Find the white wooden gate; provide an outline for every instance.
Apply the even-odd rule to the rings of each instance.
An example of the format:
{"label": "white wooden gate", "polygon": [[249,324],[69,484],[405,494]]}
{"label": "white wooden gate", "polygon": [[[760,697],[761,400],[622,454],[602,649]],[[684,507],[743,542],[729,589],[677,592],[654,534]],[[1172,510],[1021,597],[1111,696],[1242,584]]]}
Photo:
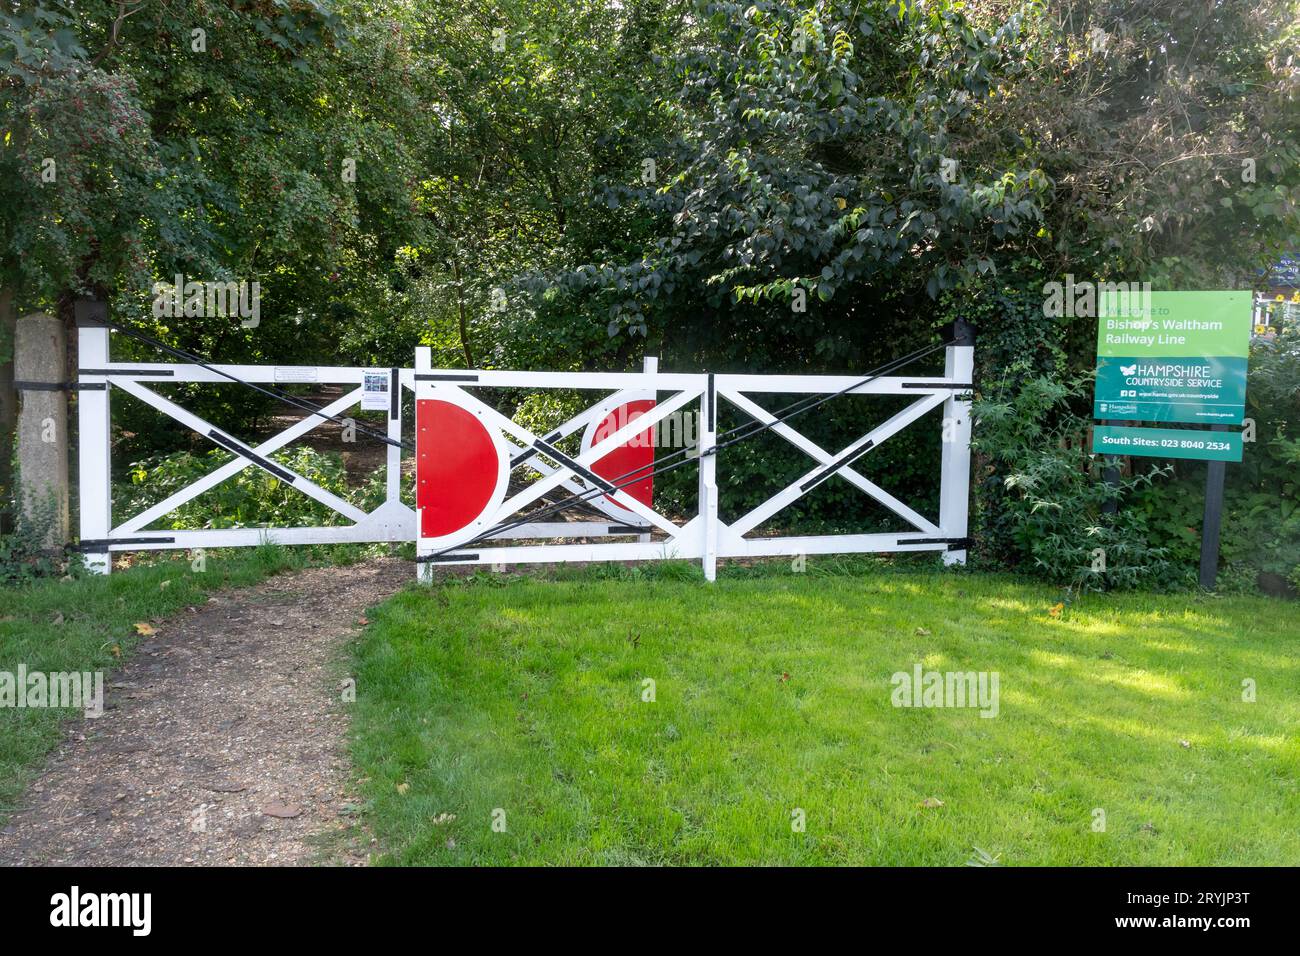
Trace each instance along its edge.
{"label": "white wooden gate", "polygon": [[[661,373],[651,358],[640,373],[563,373],[432,369],[430,349],[417,349],[415,369],[112,362],[109,326],[89,318],[79,322],[80,548],[90,569],[107,574],[115,551],[366,542],[415,541],[421,579],[430,579],[433,564],[490,564],[683,558],[701,560],[707,579],[714,580],[718,557],[943,550],[946,563],[964,562],[967,548],[973,346],[968,338],[947,345],[943,376],[816,376]],[[137,515],[114,521],[111,504],[110,397],[113,387],[130,394],[236,456],[230,461]],[[365,377],[380,372],[389,375],[385,502],[368,513],[268,457],[325,422],[335,421],[361,402]],[[269,386],[302,381],[353,386],[346,394],[253,447],[148,387],[159,382],[246,383]],[[150,531],[150,524],[248,467],[258,467],[352,522],[335,526]],[[942,408],[940,513],[932,520],[854,470],[854,463],[919,419]],[[729,524],[719,519],[717,474],[727,446],[769,430],[808,456],[812,465],[801,477]],[[770,519],[822,483],[838,476],[895,514],[904,526],[898,532],[807,536],[755,534]],[[841,394],[912,396],[912,403],[838,451],[824,449],[788,424],[796,413],[769,412],[752,397],[764,394],[802,395],[809,408]],[[534,434],[467,389],[567,389],[604,393],[584,410],[544,435]],[[647,484],[656,473],[688,464],[698,468],[698,511],[691,517],[668,515],[655,508]],[[412,389],[416,399],[416,509],[401,502],[402,390]],[[667,419],[689,413],[699,432],[688,447],[658,458],[653,448],[628,452]],[[724,400],[749,417],[751,423],[719,436],[716,410]],[[591,513],[581,520],[548,520],[576,505]],[[579,432],[579,451],[566,454],[557,445]]]}
{"label": "white wooden gate", "polygon": [[[942,377],[745,375],[662,373],[652,367],[640,373],[561,373],[432,369],[430,349],[417,349],[414,381],[417,412],[417,559],[422,580],[430,579],[433,565],[699,558],[707,579],[714,579],[718,557],[944,550],[946,563],[964,563],[967,550],[973,345],[966,337],[946,347],[945,373]],[[717,473],[726,464],[717,430],[717,407],[725,400],[754,421],[751,431],[771,430],[808,456],[813,464],[805,474],[730,524],[719,519]],[[670,517],[629,493],[628,486],[661,466],[615,475],[597,468],[604,459],[673,414],[698,409],[698,512],[688,519]],[[941,493],[938,520],[928,518],[856,471],[852,464],[929,412],[942,409]],[[824,449],[751,398],[762,393],[810,395],[906,395],[916,400],[838,452]],[[760,526],[821,483],[838,475],[896,515],[907,529],[889,533],[804,536],[754,535]],[[521,426],[466,389],[572,389],[611,392],[565,423],[542,436]],[[566,490],[571,501],[616,504],[626,517],[619,527],[531,519],[545,497]],[[643,414],[584,446],[576,455],[563,453],[555,444],[638,397],[665,395]],[[569,539],[614,535],[637,540],[501,545],[501,538]],[[510,478],[522,468],[535,473],[535,481],[510,493]]]}
{"label": "white wooden gate", "polygon": [[[112,552],[130,550],[191,549],[257,545],[266,542],[289,545],[412,540],[415,534],[415,512],[400,500],[402,390],[413,386],[411,369],[380,370],[351,367],[219,365],[215,364],[111,362],[108,325],[90,319],[79,321],[78,423],[79,427],[80,548],[88,568],[99,573],[109,573]],[[110,389],[121,389],[232,453],[235,458],[139,514],[114,520],[111,504]],[[268,456],[360,403],[365,374],[388,373],[390,403],[387,421],[387,448],[385,501],[369,514]],[[355,386],[340,398],[257,445],[249,446],[150,388],[147,383],[201,382],[218,384],[236,381],[269,385],[304,381]],[[336,526],[149,531],[149,526],[176,508],[249,467],[260,468],[352,522]]]}

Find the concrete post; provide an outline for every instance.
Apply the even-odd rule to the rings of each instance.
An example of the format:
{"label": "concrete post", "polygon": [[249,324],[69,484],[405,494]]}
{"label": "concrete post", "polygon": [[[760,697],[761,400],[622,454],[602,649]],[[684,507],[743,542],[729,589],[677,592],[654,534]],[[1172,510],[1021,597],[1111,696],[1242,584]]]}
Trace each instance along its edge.
{"label": "concrete post", "polygon": [[44,549],[61,549],[69,541],[69,496],[67,391],[63,379],[67,351],[64,324],[57,318],[42,314],[34,314],[18,319],[15,340],[14,379],[21,398],[17,427],[20,519],[23,524],[37,534]]}

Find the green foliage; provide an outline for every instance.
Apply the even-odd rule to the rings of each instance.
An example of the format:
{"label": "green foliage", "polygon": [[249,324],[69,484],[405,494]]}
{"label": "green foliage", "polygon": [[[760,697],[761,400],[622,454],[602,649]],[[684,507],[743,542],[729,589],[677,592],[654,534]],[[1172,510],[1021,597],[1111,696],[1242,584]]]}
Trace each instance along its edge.
{"label": "green foliage", "polygon": [[[1143,473],[1120,479],[1113,485],[1099,479],[1099,464],[1084,446],[1089,421],[1068,411],[1068,399],[1086,393],[1090,383],[1081,379],[1067,385],[1047,376],[1031,376],[1027,366],[1012,366],[1004,379],[995,383],[974,406],[979,429],[972,446],[981,463],[983,484],[999,484],[1007,493],[998,497],[984,496],[977,520],[992,552],[1015,566],[1032,566],[1045,576],[1078,591],[1116,587],[1131,588],[1164,580],[1172,572],[1167,549],[1157,543],[1144,512],[1125,506],[1128,499],[1168,471],[1154,466]],[[996,510],[988,506],[991,499],[1001,505]]]}
{"label": "green foliage", "polygon": [[90,68],[49,77],[21,90],[0,87],[0,104],[12,119],[17,112],[22,121],[7,126],[0,162],[4,174],[0,189],[7,211],[0,223],[0,277],[18,284],[29,302],[53,301],[65,290],[114,286],[118,281],[143,282],[148,278],[148,222],[168,213],[158,182],[163,170],[149,130],[149,119],[138,103],[135,79]]}
{"label": "green foliage", "polygon": [[1091,369],[1096,337],[1095,321],[1084,318],[1044,316],[1043,286],[1050,278],[1044,261],[1028,255],[1009,260],[995,275],[978,277],[941,297],[935,324],[951,322],[960,318],[971,324],[976,332],[976,382],[1003,377],[1013,365],[1021,372],[1059,379]]}
{"label": "green foliage", "polygon": [[36,84],[43,76],[68,72],[79,66],[87,55],[75,31],[75,15],[70,4],[54,0],[44,4],[25,5],[25,9],[15,9],[13,4],[0,13],[0,70],[27,85]]}
{"label": "green foliage", "polygon": [[414,21],[412,39],[432,62],[422,73],[426,96],[447,116],[447,131],[430,140],[431,172],[421,184],[417,202],[437,228],[420,250],[421,281],[430,323],[425,341],[440,348],[447,364],[561,369],[630,367],[639,355],[634,344],[606,336],[603,309],[552,285],[531,298],[521,294],[513,282],[518,275],[636,251],[652,217],[642,210],[605,201],[607,191],[639,182],[646,158],[663,158],[662,142],[672,136],[671,120],[653,107],[655,99],[671,91],[671,74],[661,65],[695,29],[688,16],[690,0],[634,0],[616,5],[594,0],[507,0],[494,14],[503,34],[495,46],[477,4],[451,0],[432,4]]}
{"label": "green foliage", "polygon": [[[1137,6],[1124,0],[1061,0],[1041,6],[1033,54],[1021,79],[1003,92],[971,146],[982,151],[1001,148],[1011,139],[1031,150],[1055,186],[1055,201],[1044,209],[1043,227],[1031,245],[1052,273],[1150,279],[1157,288],[1245,288],[1300,240],[1300,132],[1295,117],[1293,67],[1300,27],[1295,0],[1190,4],[1180,0],[1150,0]],[[997,16],[997,6],[988,5],[986,16]]]}
{"label": "green foliage", "polygon": [[[5,133],[0,150],[0,281],[16,284],[19,311],[42,309],[70,318],[72,300],[88,292],[108,299],[114,320],[147,328],[165,341],[222,361],[292,364],[406,363],[419,334],[409,315],[375,314],[372,322],[357,322],[357,304],[384,301],[392,285],[405,279],[398,251],[420,238],[425,227],[412,198],[420,167],[417,159],[435,120],[401,76],[410,69],[388,23],[363,4],[264,0],[215,5],[198,0],[129,6],[106,0],[87,0],[73,8],[42,0],[21,36],[0,23],[0,54],[33,47],[32,31],[43,31],[65,56],[47,56],[23,79],[0,84]],[[260,323],[247,329],[227,315],[168,320],[153,312],[154,282],[172,282],[178,272],[191,281],[242,281],[261,285]],[[246,429],[267,406],[244,399],[229,427]],[[158,360],[157,354],[118,337],[115,358]],[[209,389],[196,394],[188,407],[209,417],[222,410]],[[47,157],[56,163],[54,180],[42,179]],[[134,420],[124,423],[132,435],[147,435]],[[355,162],[356,177],[345,177],[345,161]],[[68,30],[76,39],[75,48],[62,43]],[[133,453],[153,450],[142,441]]]}
{"label": "green foliage", "polygon": [[56,504],[52,501],[15,508],[17,519],[12,533],[0,534],[0,585],[15,585],[63,574],[62,555],[51,554],[45,547],[44,532],[55,519]]}
{"label": "green foliage", "polygon": [[511,416],[514,421],[538,435],[546,434],[584,410],[593,400],[592,395],[570,390],[549,389],[526,394],[520,399]]}
{"label": "green foliage", "polygon": [[[182,505],[161,521],[166,529],[187,530],[268,526],[276,527],[323,526],[347,523],[347,519],[259,468],[250,466],[203,494]],[[231,460],[231,455],[217,448],[199,456],[185,451],[134,462],[130,467],[130,484],[115,486],[113,510],[126,514],[137,514]],[[349,489],[340,457],[301,446],[272,454],[270,459],[286,466],[326,490],[361,507],[373,507],[382,496],[382,487],[373,483],[359,493]]]}
{"label": "green foliage", "polygon": [[892,3],[821,2],[806,9],[780,2],[700,5],[707,31],[682,50],[674,64],[681,89],[659,105],[683,131],[655,152],[661,172],[656,182],[608,189],[605,202],[613,209],[633,205],[659,228],[634,259],[597,261],[533,285],[591,297],[605,307],[608,333],[673,337],[673,351],[719,355],[734,350],[746,364],[774,357],[783,367],[820,366],[852,356],[854,342],[879,329],[879,323],[846,322],[864,288],[887,279],[934,294],[993,268],[987,251],[1035,222],[1048,181],[1031,167],[1017,168],[1000,154],[965,162],[957,176],[945,176],[953,132],[974,121],[978,105],[1002,81],[1023,69],[1023,35],[1018,17],[991,33],[972,28],[954,5],[934,4],[930,13]]}

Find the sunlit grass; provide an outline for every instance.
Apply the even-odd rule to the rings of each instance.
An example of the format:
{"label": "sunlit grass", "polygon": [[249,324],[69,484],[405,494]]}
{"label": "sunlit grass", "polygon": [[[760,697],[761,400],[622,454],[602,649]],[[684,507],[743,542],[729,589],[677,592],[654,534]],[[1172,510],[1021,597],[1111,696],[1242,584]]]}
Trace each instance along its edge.
{"label": "sunlit grass", "polygon": [[[354,650],[358,690],[352,746],[386,862],[431,864],[963,864],[980,848],[1010,864],[1293,864],[1300,860],[1300,755],[1293,732],[1300,718],[1300,607],[1262,599],[1135,595],[1089,597],[1051,618],[1057,591],[1005,578],[962,574],[792,574],[726,569],[712,587],[677,567],[670,571],[566,570],[551,580],[490,576],[405,592],[378,609]],[[894,708],[889,677],[919,662],[928,669],[999,672],[1001,710],[990,720],[973,709]],[[1256,682],[1256,702],[1242,700],[1246,678]],[[653,679],[654,702],[641,699]]]}

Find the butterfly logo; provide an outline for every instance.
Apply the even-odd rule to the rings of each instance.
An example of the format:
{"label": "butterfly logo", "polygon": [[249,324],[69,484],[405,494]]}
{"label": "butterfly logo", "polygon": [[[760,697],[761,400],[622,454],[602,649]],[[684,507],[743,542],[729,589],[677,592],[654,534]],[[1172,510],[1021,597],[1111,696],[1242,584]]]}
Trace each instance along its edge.
{"label": "butterfly logo", "polygon": [[1135,374],[1137,369],[1137,363],[1127,366],[1121,365],[1120,368],[1122,375],[1127,376],[1131,376]]}

